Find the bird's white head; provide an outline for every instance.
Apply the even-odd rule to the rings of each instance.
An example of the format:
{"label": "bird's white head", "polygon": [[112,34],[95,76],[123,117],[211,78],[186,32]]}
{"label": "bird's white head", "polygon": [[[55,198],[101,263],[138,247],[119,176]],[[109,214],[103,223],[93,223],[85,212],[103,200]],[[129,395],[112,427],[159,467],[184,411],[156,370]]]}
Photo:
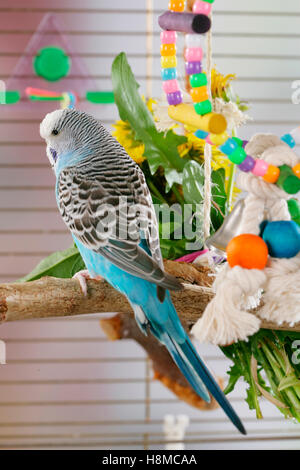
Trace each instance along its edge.
{"label": "bird's white head", "polygon": [[55,169],[61,156],[69,155],[76,153],[83,156],[88,154],[88,151],[94,147],[99,139],[100,131],[100,123],[93,117],[81,111],[73,109],[63,109],[54,111],[46,115],[40,125],[40,135],[46,141],[47,147],[47,155],[51,165]]}

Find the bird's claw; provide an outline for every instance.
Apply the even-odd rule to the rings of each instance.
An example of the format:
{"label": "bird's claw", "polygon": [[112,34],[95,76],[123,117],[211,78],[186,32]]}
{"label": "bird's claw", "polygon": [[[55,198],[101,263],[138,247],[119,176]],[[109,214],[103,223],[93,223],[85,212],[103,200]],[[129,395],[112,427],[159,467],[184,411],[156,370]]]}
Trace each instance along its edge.
{"label": "bird's claw", "polygon": [[102,278],[101,276],[97,276],[92,278],[88,270],[82,270],[78,272],[73,276],[73,279],[76,279],[79,283],[84,296],[87,296],[87,280],[95,279],[97,280],[101,280]]}

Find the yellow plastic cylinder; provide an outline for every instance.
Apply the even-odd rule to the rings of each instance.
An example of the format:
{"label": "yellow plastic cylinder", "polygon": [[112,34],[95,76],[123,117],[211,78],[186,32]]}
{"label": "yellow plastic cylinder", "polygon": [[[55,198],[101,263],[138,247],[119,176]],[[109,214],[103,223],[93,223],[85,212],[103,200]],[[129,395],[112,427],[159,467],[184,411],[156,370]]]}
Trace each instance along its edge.
{"label": "yellow plastic cylinder", "polygon": [[224,116],[220,114],[214,113],[209,113],[205,115],[201,116],[196,113],[193,106],[183,103],[175,106],[169,106],[168,111],[169,117],[174,120],[195,128],[200,129],[209,133],[216,134],[221,134],[226,131],[227,126],[227,122]]}

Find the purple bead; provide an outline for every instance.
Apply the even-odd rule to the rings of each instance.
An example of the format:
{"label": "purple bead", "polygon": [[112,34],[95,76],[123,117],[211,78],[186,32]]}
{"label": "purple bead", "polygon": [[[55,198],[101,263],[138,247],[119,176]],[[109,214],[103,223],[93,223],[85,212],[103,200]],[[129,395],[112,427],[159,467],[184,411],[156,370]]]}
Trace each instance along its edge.
{"label": "purple bead", "polygon": [[189,75],[197,74],[202,72],[202,65],[200,61],[196,62],[186,62],[185,69],[186,67],[186,74]]}
{"label": "purple bead", "polygon": [[250,141],[246,140],[243,140],[242,147],[245,148],[245,147],[248,143]]}
{"label": "purple bead", "polygon": [[181,91],[175,91],[177,92],[169,93],[167,95],[167,100],[170,106],[171,105],[177,105],[181,103],[182,103],[183,96]]}
{"label": "purple bead", "polygon": [[239,165],[238,166],[239,169],[244,172],[248,172],[252,170],[254,167],[256,162],[251,156],[247,155],[247,156],[243,162]]}

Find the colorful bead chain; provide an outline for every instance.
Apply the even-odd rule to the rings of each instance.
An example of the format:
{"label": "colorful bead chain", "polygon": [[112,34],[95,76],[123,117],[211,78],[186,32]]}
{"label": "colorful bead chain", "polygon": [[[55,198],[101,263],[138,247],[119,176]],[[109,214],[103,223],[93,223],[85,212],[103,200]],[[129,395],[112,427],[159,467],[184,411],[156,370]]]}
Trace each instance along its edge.
{"label": "colorful bead chain", "polygon": [[[234,137],[229,137],[226,132],[218,135],[210,134],[202,130],[197,130],[194,135],[200,139],[204,140],[212,145],[217,145],[220,151],[227,156],[232,163],[237,164],[239,169],[244,172],[251,172],[254,176],[262,177],[264,181],[275,184],[289,194],[296,194],[300,189],[300,164],[296,165],[292,168],[286,165],[283,165],[279,167],[272,165],[261,159],[255,159],[251,156],[247,154],[244,148],[248,142]],[[286,142],[291,142],[291,139],[285,136],[290,136],[293,138],[294,146],[298,143],[300,143],[300,126],[287,134],[286,134],[280,139]]]}
{"label": "colorful bead chain", "polygon": [[[162,31],[160,36],[161,38],[161,63],[162,69],[163,89],[166,94],[167,100],[169,105],[177,105],[182,103],[182,92],[180,91],[179,84],[177,78],[177,72],[176,67],[177,63],[176,54],[176,45],[177,33],[174,31]],[[176,4],[178,8],[179,3],[184,3],[182,2],[177,2]],[[174,0],[170,3],[174,6]]]}

